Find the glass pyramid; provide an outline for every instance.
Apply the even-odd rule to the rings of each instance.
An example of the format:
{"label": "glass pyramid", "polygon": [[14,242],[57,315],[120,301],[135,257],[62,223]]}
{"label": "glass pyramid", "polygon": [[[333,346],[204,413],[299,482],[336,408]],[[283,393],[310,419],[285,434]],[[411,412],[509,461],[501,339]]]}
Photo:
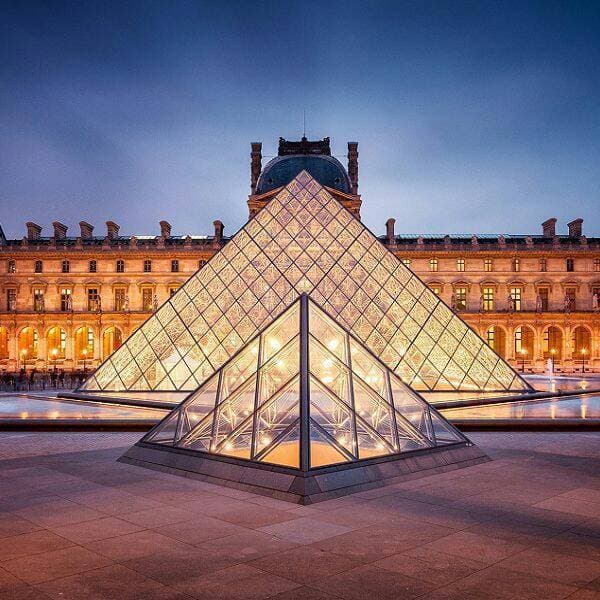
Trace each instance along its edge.
{"label": "glass pyramid", "polygon": [[531,387],[457,316],[364,226],[304,170],[284,188],[211,259],[208,264],[196,273],[107,359],[79,389],[87,391],[191,391],[206,381],[259,332],[272,317],[291,305],[301,293],[307,293],[375,355],[406,384],[420,391],[529,391]]}
{"label": "glass pyramid", "polygon": [[242,349],[143,438],[142,442],[250,460],[305,470],[468,441],[369,351],[304,294],[296,302]]}

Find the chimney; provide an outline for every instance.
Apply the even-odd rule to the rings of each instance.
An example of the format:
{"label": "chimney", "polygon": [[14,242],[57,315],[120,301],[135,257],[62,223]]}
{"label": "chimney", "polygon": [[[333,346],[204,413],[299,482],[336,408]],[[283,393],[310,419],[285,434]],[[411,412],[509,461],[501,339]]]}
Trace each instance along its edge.
{"label": "chimney", "polygon": [[556,226],[557,218],[551,218],[542,223],[543,236],[547,238],[554,238],[556,234]]}
{"label": "chimney", "polygon": [[161,236],[165,239],[170,238],[171,234],[171,225],[168,221],[163,220],[159,222],[161,232]]}
{"label": "chimney", "polygon": [[68,227],[65,225],[55,220],[52,224],[54,229],[54,239],[57,240],[61,239],[65,239]]}
{"label": "chimney", "polygon": [[84,221],[80,221],[79,223],[80,227],[80,235],[81,239],[90,239],[92,238],[94,226]]}
{"label": "chimney", "polygon": [[577,218],[568,224],[569,233],[569,237],[578,238],[583,235],[582,230],[583,218]]}
{"label": "chimney", "polygon": [[217,220],[213,222],[214,228],[214,241],[218,243],[222,242],[224,226],[223,223],[219,220]]}
{"label": "chimney", "polygon": [[394,218],[391,218],[386,221],[386,236],[388,244],[394,244],[395,242],[395,222],[396,222]]}
{"label": "chimney", "polygon": [[119,225],[112,221],[108,221],[106,222],[107,230],[107,235],[108,239],[112,240],[118,236],[119,229]]}
{"label": "chimney", "polygon": [[262,168],[262,142],[255,142],[251,144],[251,194],[255,194],[257,184]]}
{"label": "chimney", "polygon": [[40,238],[41,230],[42,232],[42,227],[32,222],[26,222],[27,232],[27,236],[28,240],[36,240]]}
{"label": "chimney", "polygon": [[348,142],[348,173],[350,178],[351,186],[351,193],[357,195],[358,193],[358,142]]}

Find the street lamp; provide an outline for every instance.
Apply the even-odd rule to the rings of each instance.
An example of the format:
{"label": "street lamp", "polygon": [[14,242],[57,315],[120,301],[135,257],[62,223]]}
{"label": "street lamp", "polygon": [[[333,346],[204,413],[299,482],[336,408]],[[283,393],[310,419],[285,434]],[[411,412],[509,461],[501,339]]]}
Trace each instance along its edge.
{"label": "street lamp", "polygon": [[527,354],[527,350],[524,348],[522,348],[520,352],[521,353],[522,363],[522,371],[524,374],[525,366],[525,357]]}
{"label": "street lamp", "polygon": [[54,372],[56,372],[57,368],[58,350],[57,348],[53,348],[51,351],[51,354],[54,365]]}
{"label": "street lamp", "polygon": [[587,349],[586,348],[582,348],[581,350],[582,360],[582,373],[585,373],[585,358],[587,353]]}
{"label": "street lamp", "polygon": [[552,365],[552,370],[554,373],[555,367],[555,359],[556,349],[554,348],[553,347],[550,351],[551,355]]}

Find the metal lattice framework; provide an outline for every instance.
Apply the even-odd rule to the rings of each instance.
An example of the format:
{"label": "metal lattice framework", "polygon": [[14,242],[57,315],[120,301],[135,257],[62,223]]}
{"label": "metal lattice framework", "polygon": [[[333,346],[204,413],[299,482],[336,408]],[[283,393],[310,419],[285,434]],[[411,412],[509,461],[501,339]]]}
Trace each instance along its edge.
{"label": "metal lattice framework", "polygon": [[85,391],[190,391],[196,389],[252,338],[277,314],[290,305],[303,293],[307,293],[408,385],[420,391],[527,391],[530,386],[406,267],[378,241],[376,237],[306,172],[302,172],[281,191],[200,270],[195,274],[117,350],[112,354],[82,386]]}
{"label": "metal lattice framework", "polygon": [[468,441],[462,435],[363,346],[303,294],[299,299],[143,438],[142,442],[250,460],[305,470]]}

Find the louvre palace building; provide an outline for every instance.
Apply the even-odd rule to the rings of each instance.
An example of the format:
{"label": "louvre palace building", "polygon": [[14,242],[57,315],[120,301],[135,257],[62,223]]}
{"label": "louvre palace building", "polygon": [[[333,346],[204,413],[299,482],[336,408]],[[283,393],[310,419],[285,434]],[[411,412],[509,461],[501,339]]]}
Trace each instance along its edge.
{"label": "louvre palace building", "polygon": [[[63,223],[55,221],[49,229],[28,221],[24,237],[8,240],[0,227],[0,372],[30,369],[92,370],[117,348],[191,276],[229,242],[223,223],[215,220],[212,235],[174,234],[168,221],[161,221],[156,235],[122,236],[117,223],[109,220],[103,232],[83,220],[73,235]],[[520,372],[543,372],[550,358],[558,372],[600,371],[600,237],[585,236],[581,217],[559,227],[554,217],[544,221],[539,232],[527,235],[479,234],[453,235],[399,235],[395,230],[395,220],[390,218],[378,239],[494,349]],[[280,139],[278,155],[262,167],[262,143],[251,144],[251,182],[248,206],[250,219],[304,169],[357,218],[361,218],[361,198],[358,188],[358,143],[348,142],[347,169],[331,153],[329,138],[313,142],[304,138],[296,143]]]}

